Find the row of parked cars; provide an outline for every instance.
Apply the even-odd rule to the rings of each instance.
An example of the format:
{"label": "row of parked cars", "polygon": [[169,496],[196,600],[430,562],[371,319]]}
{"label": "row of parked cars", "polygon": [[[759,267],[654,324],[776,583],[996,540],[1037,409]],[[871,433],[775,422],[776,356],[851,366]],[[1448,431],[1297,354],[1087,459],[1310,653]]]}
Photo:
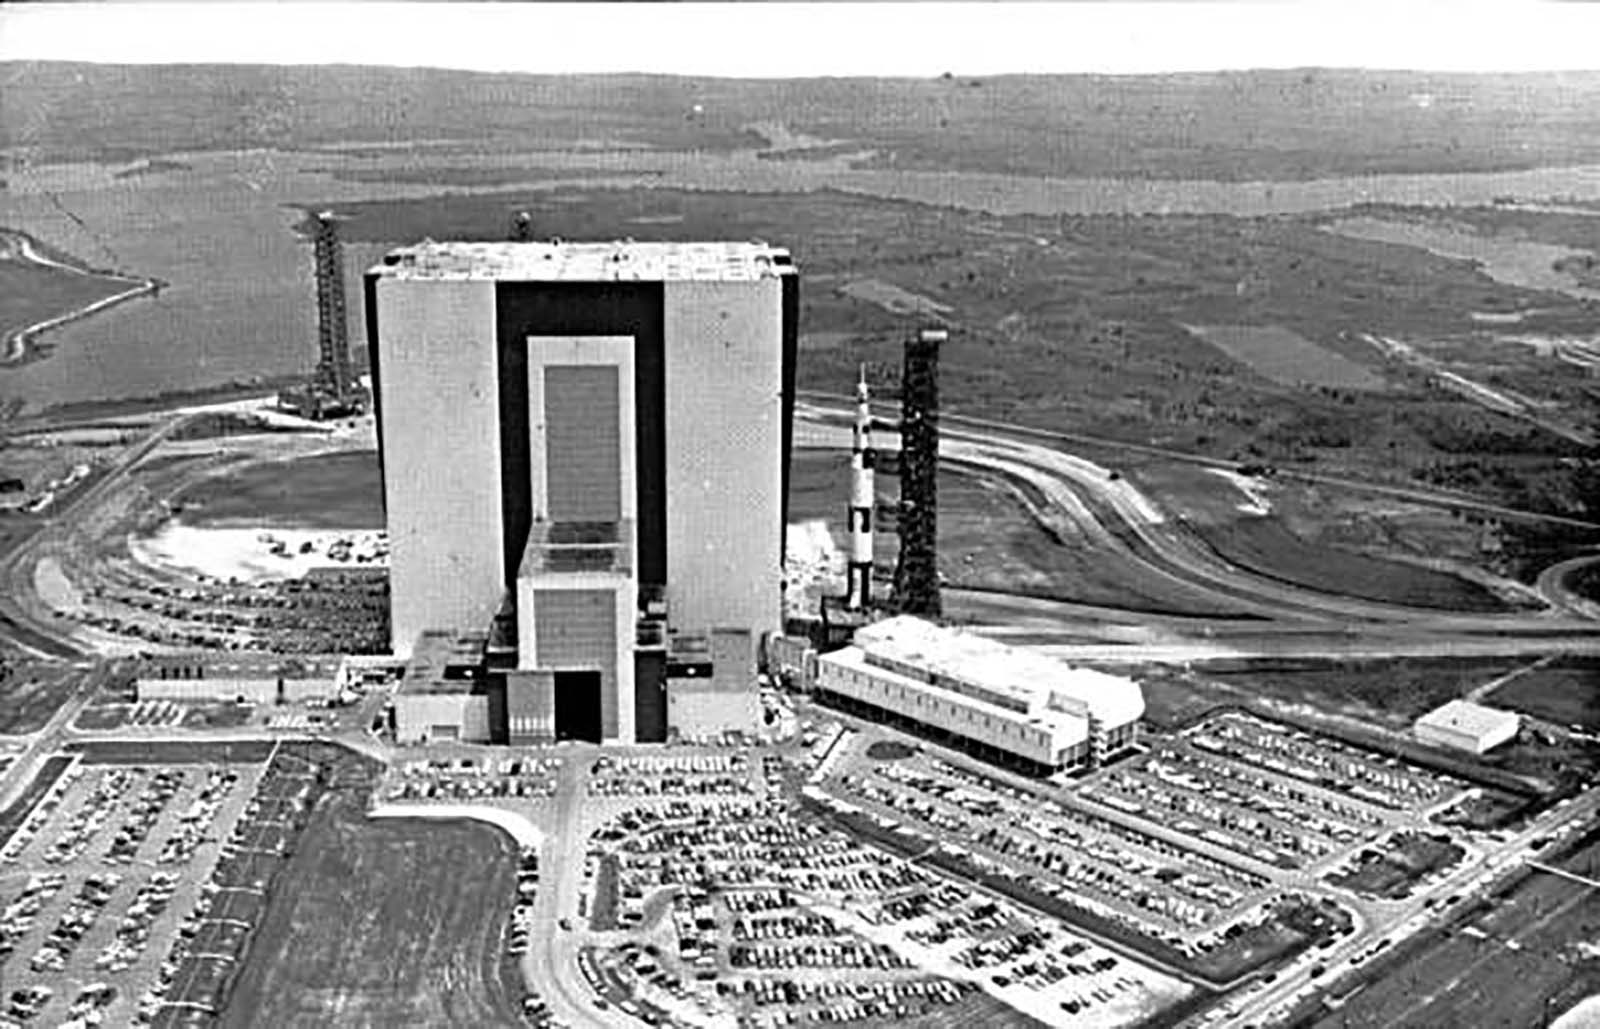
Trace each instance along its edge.
{"label": "row of parked cars", "polygon": [[533,907],[539,883],[539,870],[538,851],[536,847],[525,847],[521,853],[517,875],[517,900],[512,912],[507,939],[507,955],[519,957],[527,951],[529,934],[532,928]]}
{"label": "row of parked cars", "polygon": [[37,802],[21,825],[16,828],[0,851],[0,862],[11,863],[18,861],[61,804],[66,793],[83,773],[83,766],[75,763],[64,770],[58,778]]}
{"label": "row of parked cars", "polygon": [[172,871],[157,871],[136,893],[114,935],[96,960],[96,968],[104,971],[119,972],[129,967],[139,959],[148,941],[152,925],[167,907],[181,880],[180,873]]}
{"label": "row of parked cars", "polygon": [[144,791],[134,802],[127,818],[112,841],[106,857],[107,861],[114,864],[128,864],[134,860],[138,851],[154,829],[161,816],[183,785],[185,772],[178,768],[157,770]]}
{"label": "row of parked cars", "polygon": [[78,943],[94,924],[122,881],[122,875],[112,872],[96,872],[85,878],[76,894],[29,963],[35,973],[63,971],[67,960],[73,953]]}
{"label": "row of parked cars", "polygon": [[66,884],[66,874],[61,872],[35,873],[17,897],[0,912],[0,965],[3,965],[35,923],[39,912]]}

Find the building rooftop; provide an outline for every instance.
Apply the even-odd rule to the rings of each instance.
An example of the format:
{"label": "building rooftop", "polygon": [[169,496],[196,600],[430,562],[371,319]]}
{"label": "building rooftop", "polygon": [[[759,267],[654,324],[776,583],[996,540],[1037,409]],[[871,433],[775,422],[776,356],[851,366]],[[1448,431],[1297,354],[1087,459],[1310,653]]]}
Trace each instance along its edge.
{"label": "building rooftop", "polygon": [[342,659],[339,655],[307,655],[285,656],[267,653],[222,653],[201,651],[160,654],[143,659],[138,673],[142,678],[168,680],[195,678],[214,679],[257,679],[261,678],[310,679],[332,679],[336,674]]}
{"label": "building rooftop", "polygon": [[1036,715],[1056,711],[1080,717],[1092,717],[1110,727],[1128,724],[1142,718],[1144,703],[1141,689],[1134,680],[1069,665],[1048,655],[947,628],[904,614],[857,630],[852,642],[871,664],[892,669],[897,663],[931,673],[932,684],[984,700],[999,709]]}
{"label": "building rooftop", "polygon": [[794,273],[789,251],[758,242],[531,242],[425,242],[391,251],[371,272],[385,278],[412,280],[571,281],[748,281]]}
{"label": "building rooftop", "polygon": [[405,669],[400,691],[412,694],[442,694],[471,693],[477,688],[488,636],[485,632],[455,632],[447,630],[426,630],[419,636]]}
{"label": "building rooftop", "polygon": [[1451,701],[1419,718],[1416,725],[1464,733],[1479,738],[1510,732],[1514,734],[1520,725],[1519,716],[1514,712],[1492,708],[1458,699]]}
{"label": "building rooftop", "polygon": [[871,659],[870,655],[855,645],[821,655],[818,660],[917,688],[950,694],[966,709],[1021,725],[1027,725],[1048,733],[1052,751],[1085,743],[1089,737],[1089,722],[1085,715],[1042,707],[1032,713],[1007,704],[994,703],[995,697],[972,691],[952,689],[949,682],[929,682],[900,670],[885,667]]}

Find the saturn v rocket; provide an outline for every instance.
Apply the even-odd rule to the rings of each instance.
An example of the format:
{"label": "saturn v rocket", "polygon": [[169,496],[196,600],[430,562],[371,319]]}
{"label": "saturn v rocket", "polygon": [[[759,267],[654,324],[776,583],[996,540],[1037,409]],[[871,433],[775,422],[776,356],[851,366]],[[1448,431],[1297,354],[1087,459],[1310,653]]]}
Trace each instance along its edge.
{"label": "saturn v rocket", "polygon": [[873,562],[873,515],[875,499],[874,463],[875,457],[871,436],[870,396],[863,365],[857,387],[857,404],[852,445],[850,503],[847,522],[850,539],[850,551],[847,572],[846,609],[853,611],[864,611],[870,606]]}

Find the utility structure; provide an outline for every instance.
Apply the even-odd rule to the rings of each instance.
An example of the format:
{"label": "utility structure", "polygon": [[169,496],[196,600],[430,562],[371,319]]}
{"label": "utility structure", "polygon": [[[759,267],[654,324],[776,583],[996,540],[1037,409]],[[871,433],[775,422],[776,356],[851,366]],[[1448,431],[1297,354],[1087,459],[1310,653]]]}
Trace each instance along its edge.
{"label": "utility structure", "polygon": [[364,397],[352,373],[349,348],[342,248],[337,229],[338,218],[330,210],[314,214],[313,242],[318,323],[318,362],[310,383],[280,395],[281,406],[303,416],[314,419],[336,418],[358,413],[364,408]]}
{"label": "utility structure", "polygon": [[935,620],[942,614],[937,555],[937,479],[939,443],[938,410],[938,367],[940,347],[948,341],[948,331],[941,328],[923,329],[905,344],[901,391],[900,503],[897,521],[901,547],[894,579],[894,610]]}
{"label": "utility structure", "polygon": [[851,551],[847,569],[846,608],[851,611],[864,611],[871,605],[874,540],[873,516],[875,500],[875,451],[872,444],[871,427],[870,393],[864,364],[860,370],[856,394],[857,402],[851,461],[851,491],[847,525],[851,541]]}

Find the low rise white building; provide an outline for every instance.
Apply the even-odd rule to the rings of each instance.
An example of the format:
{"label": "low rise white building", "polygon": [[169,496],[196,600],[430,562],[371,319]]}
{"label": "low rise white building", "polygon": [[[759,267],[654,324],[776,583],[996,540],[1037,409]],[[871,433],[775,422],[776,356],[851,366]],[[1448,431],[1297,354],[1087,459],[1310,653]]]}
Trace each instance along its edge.
{"label": "low rise white building", "polygon": [[1416,736],[1425,742],[1482,754],[1513,739],[1521,726],[1517,713],[1488,707],[1460,699],[1451,701],[1419,718],[1414,726]]}
{"label": "low rise white building", "polygon": [[899,616],[860,629],[849,647],[817,657],[815,689],[825,697],[889,720],[907,722],[919,732],[948,739],[986,756],[1044,773],[1093,766],[1134,743],[1144,706],[1141,688],[1133,680],[1069,665],[1047,655],[941,627],[910,616]]}
{"label": "low rise white building", "polygon": [[237,654],[195,653],[156,656],[142,661],[135,683],[135,694],[138,701],[163,700],[196,702],[219,701],[241,701],[261,706],[331,699],[337,695],[340,666],[338,657],[283,657],[261,654]]}

